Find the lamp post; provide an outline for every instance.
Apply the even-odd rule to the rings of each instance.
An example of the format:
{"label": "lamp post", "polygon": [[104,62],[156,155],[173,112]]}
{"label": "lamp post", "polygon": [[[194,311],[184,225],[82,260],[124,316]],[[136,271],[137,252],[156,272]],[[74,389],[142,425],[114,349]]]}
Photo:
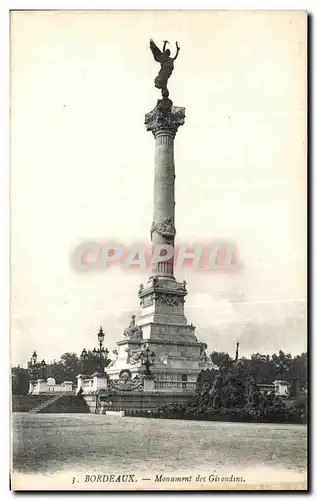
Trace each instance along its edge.
{"label": "lamp post", "polygon": [[94,358],[98,360],[99,368],[99,372],[103,374],[103,361],[107,356],[109,353],[108,349],[104,349],[103,346],[104,338],[105,336],[102,327],[102,325],[97,335],[99,345],[98,349],[94,348],[93,350],[93,354]]}
{"label": "lamp post", "polygon": [[36,379],[37,371],[37,354],[35,350],[34,351],[28,363],[28,371],[30,375],[31,379]]}
{"label": "lamp post", "polygon": [[237,342],[236,347],[235,362],[237,362],[239,357],[239,344],[240,346],[239,342]]}
{"label": "lamp post", "polygon": [[281,380],[284,380],[284,376],[288,371],[288,366],[285,361],[281,359],[275,365],[280,376]]}
{"label": "lamp post", "polygon": [[30,362],[31,362],[31,365],[36,365],[37,363],[37,354],[35,350],[34,350],[33,354],[32,354]]}
{"label": "lamp post", "polygon": [[45,372],[46,364],[43,358],[40,364],[40,374],[41,378],[45,378]]}
{"label": "lamp post", "polygon": [[148,346],[140,353],[142,365],[145,366],[145,370],[146,369],[144,373],[146,375],[151,375],[150,367],[153,366],[154,362],[155,354],[153,351],[151,352]]}
{"label": "lamp post", "polygon": [[82,370],[83,374],[85,373],[86,365],[87,360],[88,362],[88,354],[85,348],[84,348],[81,353],[80,358],[82,362]]}
{"label": "lamp post", "polygon": [[38,364],[37,360],[38,358],[35,349],[28,363],[28,370],[30,374],[32,379],[36,379],[37,377],[44,378],[45,374],[46,363],[45,363],[44,359],[40,362]]}

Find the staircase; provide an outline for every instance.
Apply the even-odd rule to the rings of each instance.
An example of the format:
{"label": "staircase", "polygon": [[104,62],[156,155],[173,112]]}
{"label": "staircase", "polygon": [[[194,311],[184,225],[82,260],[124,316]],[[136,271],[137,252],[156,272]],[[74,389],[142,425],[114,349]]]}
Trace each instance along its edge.
{"label": "staircase", "polygon": [[90,413],[89,407],[83,397],[73,394],[60,393],[53,395],[13,395],[12,400],[12,412],[26,412],[34,414],[43,413]]}
{"label": "staircase", "polygon": [[89,408],[84,399],[80,396],[74,395],[60,394],[48,400],[33,408],[29,413],[88,413],[90,412]]}
{"label": "staircase", "polygon": [[50,401],[56,396],[44,394],[42,395],[12,395],[12,412],[30,412],[34,408],[41,405],[42,403],[48,401]]}
{"label": "staircase", "polygon": [[62,397],[55,401],[44,409],[43,413],[90,413],[90,409],[86,402],[82,396],[74,395],[63,395]]}
{"label": "staircase", "polygon": [[60,394],[56,396],[48,399],[49,400],[44,401],[40,404],[32,408],[29,412],[30,413],[38,413],[47,408],[60,399],[65,395],[62,394]]}

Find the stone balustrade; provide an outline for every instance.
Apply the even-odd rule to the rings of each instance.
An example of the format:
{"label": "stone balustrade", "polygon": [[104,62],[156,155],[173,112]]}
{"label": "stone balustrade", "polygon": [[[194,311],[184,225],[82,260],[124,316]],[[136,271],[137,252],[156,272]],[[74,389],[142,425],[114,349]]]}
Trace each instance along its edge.
{"label": "stone balustrade", "polygon": [[83,379],[82,384],[83,389],[85,389],[92,390],[93,386],[93,379],[91,378],[86,378],[88,379]]}
{"label": "stone balustrade", "polygon": [[171,381],[159,380],[155,380],[155,385],[154,390],[157,391],[170,391],[174,390],[187,391],[191,391],[191,392],[195,391],[196,382],[180,381]]}
{"label": "stone balustrade", "polygon": [[257,386],[262,393],[265,392],[273,392],[278,396],[286,396],[288,392],[289,387],[289,383],[285,381],[279,380],[277,380],[272,383],[274,384],[257,384]]}
{"label": "stone balustrade", "polygon": [[273,384],[257,384],[257,386],[261,393],[262,392],[266,392],[264,391],[271,392],[275,390],[275,385]]}
{"label": "stone balustrade", "polygon": [[70,393],[74,392],[73,387],[73,381],[65,381],[60,384],[56,384],[55,379],[51,377],[46,379],[31,380],[29,384],[29,395],[33,395],[58,393],[62,394],[65,393]]}

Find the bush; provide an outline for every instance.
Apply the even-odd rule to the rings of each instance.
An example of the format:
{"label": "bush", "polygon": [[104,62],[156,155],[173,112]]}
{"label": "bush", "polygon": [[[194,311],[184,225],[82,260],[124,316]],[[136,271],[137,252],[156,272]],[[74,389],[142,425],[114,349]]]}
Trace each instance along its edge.
{"label": "bush", "polygon": [[135,417],[152,418],[197,420],[230,422],[277,423],[305,424],[308,416],[299,409],[287,409],[281,405],[275,405],[263,410],[256,408],[223,408],[217,409],[210,407],[202,407],[173,405],[149,411],[143,410],[135,410],[126,412],[126,415]]}

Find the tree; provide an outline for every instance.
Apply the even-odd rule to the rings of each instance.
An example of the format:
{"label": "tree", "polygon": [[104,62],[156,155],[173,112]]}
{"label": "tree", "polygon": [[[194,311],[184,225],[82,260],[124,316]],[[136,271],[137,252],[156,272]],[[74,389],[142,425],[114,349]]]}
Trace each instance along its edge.
{"label": "tree", "polygon": [[288,380],[288,373],[289,373],[292,362],[292,358],[291,354],[286,354],[281,350],[280,349],[278,355],[274,354],[272,356],[272,361],[274,364],[277,378],[284,380]]}
{"label": "tree", "polygon": [[229,361],[232,361],[232,359],[228,353],[222,352],[213,351],[210,355],[210,357],[212,361],[215,365],[219,367],[222,365],[227,365]]}
{"label": "tree", "polygon": [[307,353],[302,353],[302,354],[295,356],[292,360],[290,364],[286,379],[290,382],[290,397],[297,400],[304,395],[307,390]]}
{"label": "tree", "polygon": [[276,369],[269,355],[259,354],[261,353],[251,354],[250,367],[250,371],[252,376],[257,383],[272,383],[276,378]]}
{"label": "tree", "polygon": [[210,388],[212,385],[214,381],[215,376],[218,372],[216,370],[212,370],[208,369],[206,370],[202,370],[198,375],[196,385],[196,393],[198,397],[200,397],[206,388]]}
{"label": "tree", "polygon": [[28,394],[29,390],[29,386],[30,376],[27,369],[26,369],[19,367],[13,367],[11,371],[12,377],[12,394]]}
{"label": "tree", "polygon": [[[61,383],[66,380],[72,381],[73,383],[77,383],[77,375],[82,374],[90,376],[95,372],[99,370],[99,360],[95,356],[92,351],[87,351],[87,356],[85,360],[81,360],[79,356],[75,353],[64,353],[58,362],[54,362],[47,366],[47,372],[50,376],[54,377],[57,383]],[[105,359],[103,362],[103,366],[106,368],[111,361],[110,359]]]}
{"label": "tree", "polygon": [[251,380],[248,368],[244,365],[238,362],[232,365],[224,374],[224,383],[222,400],[224,408],[244,408],[248,400],[249,388]]}

